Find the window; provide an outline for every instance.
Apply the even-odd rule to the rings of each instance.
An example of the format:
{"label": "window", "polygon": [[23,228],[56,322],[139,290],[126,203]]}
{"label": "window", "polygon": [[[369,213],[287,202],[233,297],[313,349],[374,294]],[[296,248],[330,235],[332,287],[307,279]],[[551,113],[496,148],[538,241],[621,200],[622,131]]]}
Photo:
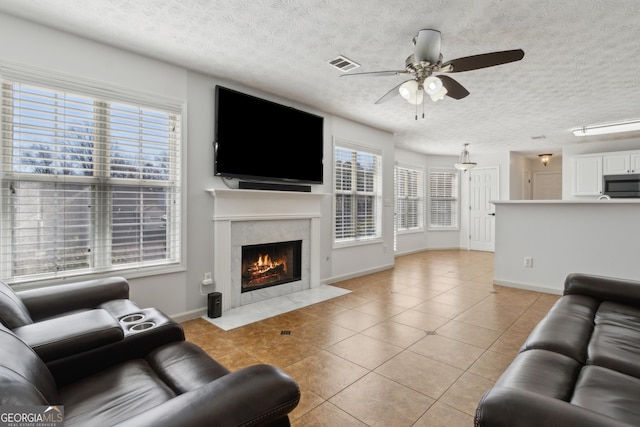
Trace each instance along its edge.
{"label": "window", "polygon": [[395,171],[396,219],[396,231],[423,230],[423,225],[424,185],[423,187],[424,174],[423,170],[419,168],[406,166],[396,166]]}
{"label": "window", "polygon": [[131,94],[126,95],[127,102],[76,93],[3,79],[2,83],[2,238],[0,242],[1,277],[15,283],[48,278],[131,269],[141,270],[180,264],[180,141],[181,109],[180,105],[153,107],[130,102]]}
{"label": "window", "polygon": [[429,171],[429,223],[428,228],[431,230],[452,230],[459,229],[459,189],[458,180],[459,174],[456,170],[443,169],[439,170],[433,169]]}
{"label": "window", "polygon": [[381,238],[381,155],[369,152],[361,151],[345,146],[336,146],[334,162],[335,184],[335,226],[334,230],[336,243],[344,243]]}

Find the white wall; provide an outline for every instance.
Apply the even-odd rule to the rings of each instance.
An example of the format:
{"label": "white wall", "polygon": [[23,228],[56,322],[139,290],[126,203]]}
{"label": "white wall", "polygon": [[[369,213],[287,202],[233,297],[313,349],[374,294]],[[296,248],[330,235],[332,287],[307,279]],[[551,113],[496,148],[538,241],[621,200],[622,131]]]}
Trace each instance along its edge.
{"label": "white wall", "polygon": [[[91,80],[180,100],[187,100],[187,71],[179,67],[163,63],[53,30],[0,14],[0,39],[13,41],[0,44],[0,62],[6,64],[17,64],[56,72]],[[170,315],[188,310],[188,294],[186,285],[189,279],[188,273],[184,271],[155,277],[151,276],[132,280],[131,298],[146,306],[157,306]],[[185,191],[189,191],[189,182],[185,183]],[[186,252],[188,260],[191,251]],[[191,240],[187,234],[187,241]]]}
{"label": "white wall", "polygon": [[[345,140],[361,146],[374,148],[382,152],[383,193],[382,232],[382,240],[370,244],[347,247],[333,248],[330,255],[331,271],[331,276],[322,278],[328,283],[351,277],[392,267],[394,262],[393,243],[393,219],[394,209],[393,205],[394,195],[393,183],[394,163],[394,142],[392,134],[358,124],[339,117],[333,117],[332,137]],[[332,206],[329,210],[324,211],[322,228],[329,237],[332,233]],[[325,184],[330,184],[332,189],[333,178],[331,174],[325,177]],[[333,159],[332,155],[327,159]]]}
{"label": "white wall", "polygon": [[332,193],[333,183],[332,170],[333,138],[337,137],[380,150],[383,154],[383,195],[384,199],[382,241],[368,245],[335,249],[332,244],[332,198],[327,196],[322,209],[321,282],[327,283],[393,266],[393,173],[394,151],[392,134],[340,118],[330,116],[305,106],[226,81],[87,40],[8,16],[0,13],[0,39],[12,41],[0,45],[0,63],[17,63],[24,66],[53,71],[183,101],[187,106],[184,140],[184,186],[183,190],[185,239],[184,270],[175,273],[144,277],[130,278],[132,299],[142,306],[155,306],[171,316],[185,318],[202,312],[206,305],[206,293],[214,290],[201,287],[202,274],[213,269],[213,199],[204,189],[224,186],[221,179],[213,176],[213,150],[214,86],[220,84],[268,99],[325,116],[325,184],[313,186],[313,192]]}

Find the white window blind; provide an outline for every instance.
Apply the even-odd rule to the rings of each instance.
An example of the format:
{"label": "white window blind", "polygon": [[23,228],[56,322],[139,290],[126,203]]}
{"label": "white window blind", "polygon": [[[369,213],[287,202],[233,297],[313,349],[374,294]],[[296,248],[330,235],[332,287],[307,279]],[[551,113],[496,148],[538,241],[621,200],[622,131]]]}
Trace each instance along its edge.
{"label": "white window blind", "polygon": [[340,243],[379,238],[381,234],[381,156],[376,154],[357,150],[347,147],[336,146],[334,162],[335,202],[335,225],[334,230],[336,243]]}
{"label": "white window blind", "polygon": [[429,224],[428,228],[433,230],[452,229],[459,229],[459,197],[458,172],[454,170],[429,170]]}
{"label": "white window blind", "polygon": [[2,238],[0,242],[1,277],[12,282],[126,269],[139,269],[177,264],[180,260],[180,157],[181,111],[172,107],[160,108],[131,103],[129,94],[125,103],[4,79],[2,83]]}
{"label": "white window blind", "polygon": [[401,166],[396,166],[395,171],[396,216],[396,231],[419,230],[423,228],[424,182],[424,171],[418,168]]}

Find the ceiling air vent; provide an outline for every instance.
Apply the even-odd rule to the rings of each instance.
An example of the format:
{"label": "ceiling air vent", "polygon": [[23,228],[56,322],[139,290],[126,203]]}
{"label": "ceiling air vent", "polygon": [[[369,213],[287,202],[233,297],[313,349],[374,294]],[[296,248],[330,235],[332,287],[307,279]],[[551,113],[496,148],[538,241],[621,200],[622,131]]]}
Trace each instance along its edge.
{"label": "ceiling air vent", "polygon": [[343,72],[347,72],[356,68],[360,66],[360,65],[349,59],[340,55],[334,59],[330,60],[329,63],[336,68]]}

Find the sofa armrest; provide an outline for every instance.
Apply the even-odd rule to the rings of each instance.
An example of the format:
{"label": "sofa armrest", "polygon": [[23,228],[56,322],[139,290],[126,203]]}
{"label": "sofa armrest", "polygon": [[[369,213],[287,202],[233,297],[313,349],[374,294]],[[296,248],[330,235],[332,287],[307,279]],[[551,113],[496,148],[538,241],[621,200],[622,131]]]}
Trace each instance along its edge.
{"label": "sofa armrest", "polygon": [[203,386],[180,395],[162,404],[118,424],[118,427],[148,427],[178,426],[184,427],[205,426],[227,427],[248,426],[265,426],[287,417],[288,413],[296,407],[300,398],[300,391],[296,382],[281,370],[271,365],[255,365],[232,372]]}
{"label": "sofa armrest", "polygon": [[45,363],[94,349],[112,343],[123,340],[124,333],[118,321],[103,309],[96,309],[59,317],[15,328],[13,332],[36,352]]}
{"label": "sofa armrest", "polygon": [[569,426],[592,427],[631,427],[630,425],[617,420],[561,400],[518,389],[497,387],[490,390],[483,396],[476,411],[474,427],[565,427]]}
{"label": "sofa armrest", "polygon": [[56,316],[69,311],[84,310],[94,308],[103,303],[112,300],[129,298],[129,283],[124,277],[111,277],[109,278],[97,279],[26,290],[16,292],[29,311],[34,321]]}
{"label": "sofa armrest", "polygon": [[573,273],[566,276],[564,287],[564,295],[573,294],[579,294],[589,296],[601,301],[614,301],[623,303],[629,305],[640,306],[640,281],[577,273]]}

